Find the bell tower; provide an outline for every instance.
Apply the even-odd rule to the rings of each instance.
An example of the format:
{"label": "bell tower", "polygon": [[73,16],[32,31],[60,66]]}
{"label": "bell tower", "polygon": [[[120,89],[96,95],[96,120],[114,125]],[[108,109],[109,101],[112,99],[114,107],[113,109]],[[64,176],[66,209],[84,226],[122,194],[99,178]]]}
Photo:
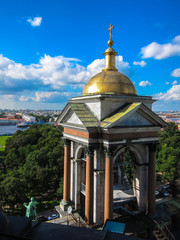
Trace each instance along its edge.
{"label": "bell tower", "polygon": [[[91,78],[85,86],[82,96],[70,99],[58,119],[58,123],[63,126],[64,130],[63,135],[65,140],[64,151],[64,195],[61,203],[61,207],[65,212],[68,205],[73,203],[74,209],[79,210],[82,216],[88,224],[97,224],[101,225],[108,219],[113,219],[113,212],[121,205],[123,201],[128,201],[126,195],[130,195],[129,199],[136,201],[139,212],[148,211],[153,214],[155,210],[155,171],[156,145],[158,142],[158,133],[162,127],[167,125],[161,118],[152,111],[152,104],[156,101],[149,96],[138,96],[136,89],[132,81],[126,76],[118,71],[115,62],[116,52],[113,48],[112,33],[113,26],[109,25],[110,37],[108,43],[108,48],[105,52],[105,67],[102,71]],[[131,163],[133,170],[131,190],[129,189],[124,158],[127,148],[133,159]]]}

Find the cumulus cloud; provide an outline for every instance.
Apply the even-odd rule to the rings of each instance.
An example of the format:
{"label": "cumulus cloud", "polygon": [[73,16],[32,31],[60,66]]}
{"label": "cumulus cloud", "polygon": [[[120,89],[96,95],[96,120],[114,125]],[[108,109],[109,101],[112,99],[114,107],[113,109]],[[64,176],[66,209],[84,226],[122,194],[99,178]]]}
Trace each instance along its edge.
{"label": "cumulus cloud", "polygon": [[33,19],[31,18],[27,19],[27,23],[28,21],[31,25],[32,26],[36,26],[34,27],[39,26],[40,26],[42,22],[42,17],[34,17]]}
{"label": "cumulus cloud", "polygon": [[170,43],[160,44],[156,42],[152,42],[152,43],[146,46],[141,48],[142,59],[143,58],[148,58],[163,59],[170,57],[176,56],[180,56],[180,35],[179,35],[175,37]]}
{"label": "cumulus cloud", "polygon": [[164,83],[167,85],[172,84],[172,85],[176,85],[178,83],[175,79],[172,83],[168,82]]}
{"label": "cumulus cloud", "polygon": [[[17,63],[0,55],[0,77],[1,85],[3,89],[7,89],[11,88],[15,90],[23,88],[23,89],[30,88],[36,88],[40,86],[47,86],[52,89],[61,89],[62,87],[67,85],[83,87],[89,79],[91,77],[102,70],[104,67],[104,59],[99,59],[95,60],[90,64],[86,67],[79,64],[79,60],[75,58],[67,58],[62,56],[52,57],[48,55],[44,55],[44,57],[41,57],[38,64],[22,65],[21,63]],[[121,72],[125,72],[129,70],[129,64],[126,62],[124,62],[122,56],[117,57],[117,65]]]}
{"label": "cumulus cloud", "polygon": [[173,70],[173,73],[172,71],[171,76],[176,77],[180,77],[180,68]]}
{"label": "cumulus cloud", "polygon": [[151,83],[147,80],[145,81],[141,81],[139,84],[139,86],[144,87],[149,86],[147,85],[151,86]]}
{"label": "cumulus cloud", "polygon": [[178,83],[175,79],[172,83],[172,85],[176,85]]}
{"label": "cumulus cloud", "polygon": [[[48,55],[42,56],[37,64],[24,65],[16,62],[7,58],[0,54],[0,94],[13,94],[19,95],[18,100],[22,102],[39,102],[52,101],[57,102],[60,100],[64,100],[71,96],[76,95],[75,90],[81,92],[87,82],[92,76],[101,71],[104,67],[104,59],[96,59],[86,67],[82,66],[80,60],[75,58],[68,58],[61,56],[52,57]],[[117,66],[120,71],[126,74],[130,71],[129,63],[123,61],[123,56],[118,56],[116,60]]]}
{"label": "cumulus cloud", "polygon": [[146,62],[142,60],[142,61],[139,62],[135,61],[134,60],[133,65],[138,65],[142,67],[146,66],[148,64]]}
{"label": "cumulus cloud", "polygon": [[26,102],[32,102],[30,101],[37,102],[54,102],[59,101],[63,99],[71,96],[72,95],[76,95],[76,93],[74,92],[60,92],[56,91],[52,92],[43,92],[39,91],[41,92],[35,92],[35,95],[33,97],[21,96],[19,99],[19,101]]}
{"label": "cumulus cloud", "polygon": [[180,85],[174,85],[165,93],[159,93],[155,95],[155,98],[159,98],[158,99],[167,101],[172,100],[180,100]]}

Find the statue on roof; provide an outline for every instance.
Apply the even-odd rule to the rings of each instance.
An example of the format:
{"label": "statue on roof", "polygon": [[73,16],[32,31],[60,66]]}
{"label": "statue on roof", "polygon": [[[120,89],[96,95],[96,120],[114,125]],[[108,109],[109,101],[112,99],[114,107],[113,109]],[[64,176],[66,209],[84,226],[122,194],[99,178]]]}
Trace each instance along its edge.
{"label": "statue on roof", "polygon": [[32,220],[36,220],[37,222],[37,215],[36,211],[37,205],[36,207],[37,203],[37,200],[36,202],[32,196],[28,205],[26,203],[22,204],[24,205],[25,208],[26,206],[26,216],[27,218],[31,218]]}

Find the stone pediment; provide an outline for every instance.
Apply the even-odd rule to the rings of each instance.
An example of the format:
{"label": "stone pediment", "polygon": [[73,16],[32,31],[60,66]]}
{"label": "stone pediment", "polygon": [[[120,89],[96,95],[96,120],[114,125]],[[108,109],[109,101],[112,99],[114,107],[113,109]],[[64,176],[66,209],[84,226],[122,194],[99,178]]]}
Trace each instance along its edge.
{"label": "stone pediment", "polygon": [[78,125],[86,128],[93,127],[97,127],[99,124],[99,122],[97,118],[87,106],[86,104],[82,103],[68,103],[61,114],[58,120],[58,123],[61,124],[65,124],[73,126]]}
{"label": "stone pediment", "polygon": [[72,102],[67,104],[60,116],[58,120],[59,124],[63,125],[63,124],[71,126],[80,126],[84,128],[98,127],[105,128],[124,127],[146,127],[157,126],[162,127],[167,124],[156,114],[150,109],[142,103],[137,103],[125,104],[116,111],[112,113],[100,122],[93,112],[88,107],[85,103],[72,103]]}
{"label": "stone pediment", "polygon": [[135,127],[154,126],[158,126],[162,127],[166,125],[166,124],[162,119],[146,106],[142,103],[133,103],[131,104],[126,104],[121,107],[115,112],[109,116],[104,119],[101,123],[101,128],[105,128],[124,127]]}

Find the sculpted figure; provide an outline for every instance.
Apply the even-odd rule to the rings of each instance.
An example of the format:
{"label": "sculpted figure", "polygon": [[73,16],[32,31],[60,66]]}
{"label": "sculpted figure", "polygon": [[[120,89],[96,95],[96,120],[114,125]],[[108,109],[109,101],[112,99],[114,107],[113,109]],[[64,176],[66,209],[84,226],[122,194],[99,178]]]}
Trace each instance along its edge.
{"label": "sculpted figure", "polygon": [[24,205],[26,208],[26,217],[33,219],[31,220],[36,220],[37,222],[37,215],[36,211],[37,205],[36,207],[37,203],[37,200],[36,202],[32,196],[28,205],[27,206],[25,202]]}

